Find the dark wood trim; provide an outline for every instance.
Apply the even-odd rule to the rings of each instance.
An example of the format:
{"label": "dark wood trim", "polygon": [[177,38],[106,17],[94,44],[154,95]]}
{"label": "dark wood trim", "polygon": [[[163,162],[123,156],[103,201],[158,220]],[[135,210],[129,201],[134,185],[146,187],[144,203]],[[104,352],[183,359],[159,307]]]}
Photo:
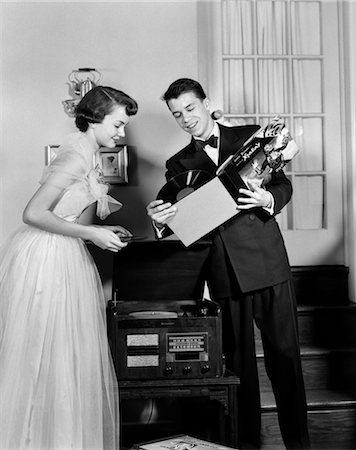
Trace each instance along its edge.
{"label": "dark wood trim", "polygon": [[346,305],[349,301],[348,286],[349,268],[342,265],[321,265],[319,266],[294,266],[291,268],[298,305]]}

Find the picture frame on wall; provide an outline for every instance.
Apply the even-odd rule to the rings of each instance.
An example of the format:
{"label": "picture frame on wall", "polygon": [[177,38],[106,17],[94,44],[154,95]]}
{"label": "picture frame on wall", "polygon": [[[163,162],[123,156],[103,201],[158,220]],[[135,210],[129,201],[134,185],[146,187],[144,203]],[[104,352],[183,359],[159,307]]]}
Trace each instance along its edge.
{"label": "picture frame on wall", "polygon": [[[60,146],[61,145],[49,145],[45,146],[45,165],[48,166],[57,156],[58,150]],[[95,156],[94,155],[93,158],[93,162],[95,168],[96,162]]]}
{"label": "picture frame on wall", "polygon": [[[119,145],[112,149],[104,147],[100,149],[93,161],[94,165],[98,164],[101,168],[105,181],[110,184],[128,184],[128,151],[126,145]],[[57,156],[59,145],[47,145],[45,148],[45,165],[49,165]]]}
{"label": "picture frame on wall", "polygon": [[101,148],[98,153],[99,161],[99,165],[100,165],[106,182],[110,184],[124,184],[128,183],[128,151],[126,145],[118,145],[114,148]]}
{"label": "picture frame on wall", "polygon": [[60,145],[48,145],[46,146],[45,147],[45,165],[47,166],[56,158],[59,146]]}

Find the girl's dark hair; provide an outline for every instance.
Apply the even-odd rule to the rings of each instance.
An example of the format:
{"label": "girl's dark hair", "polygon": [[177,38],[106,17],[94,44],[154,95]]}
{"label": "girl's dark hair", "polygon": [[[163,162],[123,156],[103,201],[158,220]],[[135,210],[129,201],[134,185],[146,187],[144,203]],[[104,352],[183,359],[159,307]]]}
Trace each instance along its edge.
{"label": "girl's dark hair", "polygon": [[106,115],[110,114],[116,106],[124,106],[127,116],[136,115],[138,108],[137,102],[129,96],[123,92],[110,87],[102,86],[95,87],[85,94],[78,104],[75,111],[75,123],[78,129],[83,132],[87,131],[90,123],[101,123]]}
{"label": "girl's dark hair", "polygon": [[168,87],[167,91],[163,94],[162,98],[167,104],[169,100],[173,99],[177,99],[181,94],[189,92],[193,92],[196,96],[198,98],[202,100],[206,99],[206,95],[200,83],[194,80],[187,78],[182,78],[175,81]]}

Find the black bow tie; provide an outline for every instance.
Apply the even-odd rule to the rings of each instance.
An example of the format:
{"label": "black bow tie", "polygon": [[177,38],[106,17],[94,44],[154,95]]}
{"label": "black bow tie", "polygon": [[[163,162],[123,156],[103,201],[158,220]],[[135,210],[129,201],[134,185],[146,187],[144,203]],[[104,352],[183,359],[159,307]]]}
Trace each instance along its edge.
{"label": "black bow tie", "polygon": [[218,137],[213,135],[211,135],[208,140],[204,140],[206,141],[196,139],[195,142],[196,147],[199,149],[204,149],[205,146],[208,145],[212,147],[217,148],[218,144]]}

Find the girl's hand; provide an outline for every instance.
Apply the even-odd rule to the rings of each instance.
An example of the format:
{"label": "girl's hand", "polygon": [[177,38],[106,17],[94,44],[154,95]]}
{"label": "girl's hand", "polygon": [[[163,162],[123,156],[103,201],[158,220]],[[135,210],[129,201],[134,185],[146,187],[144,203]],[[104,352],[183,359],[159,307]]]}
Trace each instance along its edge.
{"label": "girl's hand", "polygon": [[105,226],[94,226],[91,227],[89,240],[93,243],[100,248],[114,252],[117,252],[123,248],[127,246],[127,243],[122,242],[117,234],[113,231]]}
{"label": "girl's hand", "polygon": [[112,231],[118,235],[118,237],[128,237],[132,236],[132,233],[130,231],[123,227],[119,225],[104,225],[103,227],[107,229]]}

